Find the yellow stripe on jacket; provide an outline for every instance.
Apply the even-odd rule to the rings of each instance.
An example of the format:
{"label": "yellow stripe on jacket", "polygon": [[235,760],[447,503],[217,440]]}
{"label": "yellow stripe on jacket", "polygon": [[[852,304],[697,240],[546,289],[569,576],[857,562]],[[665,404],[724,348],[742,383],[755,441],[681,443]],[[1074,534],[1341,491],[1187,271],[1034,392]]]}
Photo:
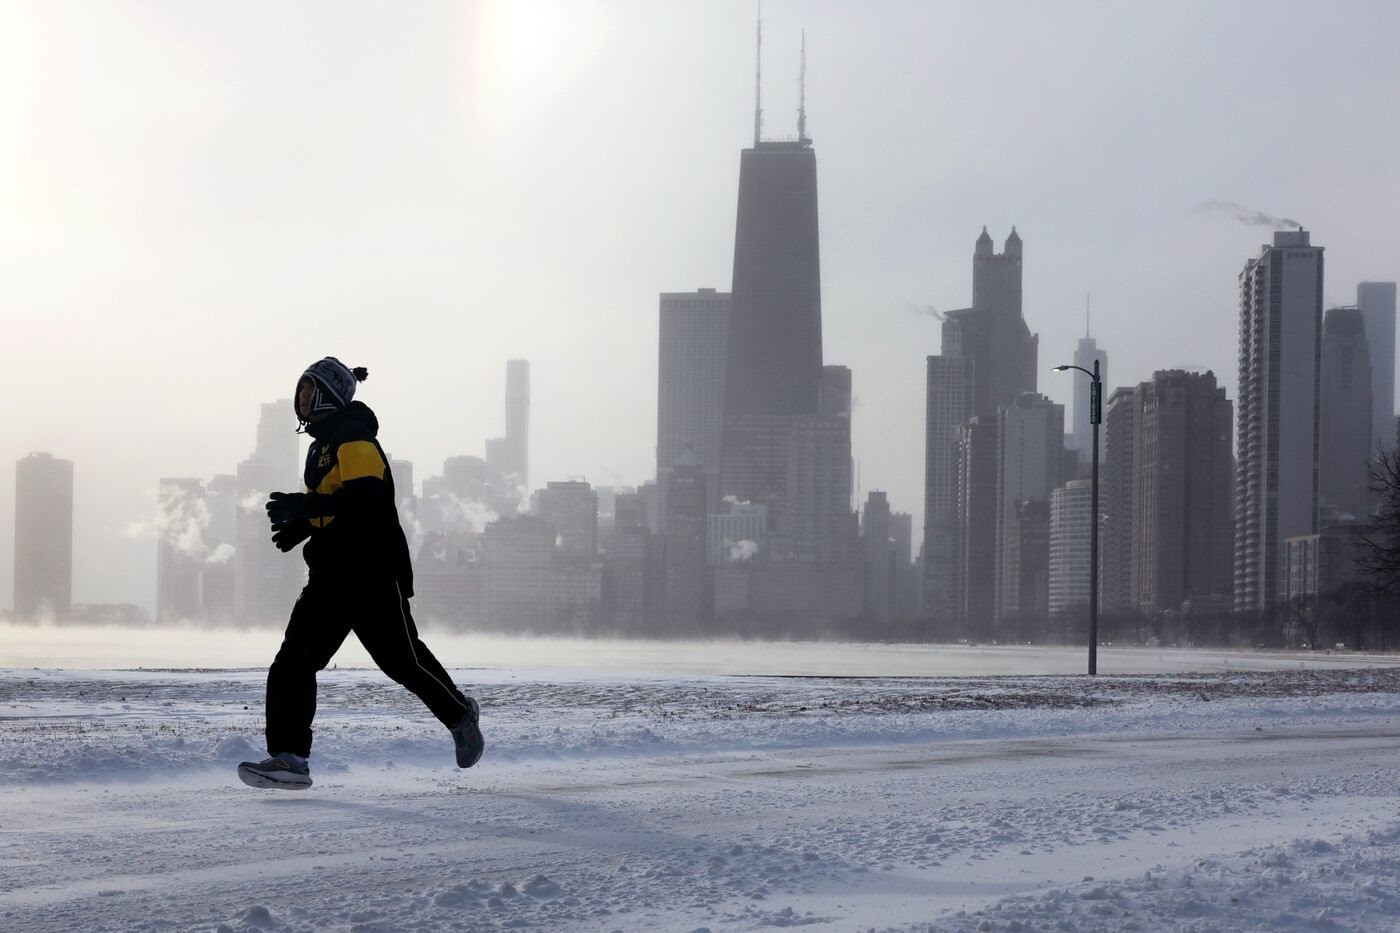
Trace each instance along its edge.
{"label": "yellow stripe on jacket", "polygon": [[357,440],[340,445],[337,452],[337,461],[341,482],[367,477],[373,477],[384,480],[386,466],[375,444],[369,441]]}
{"label": "yellow stripe on jacket", "polygon": [[[322,478],[314,492],[325,494],[333,494],[347,482],[357,479],[372,477],[383,480],[386,466],[375,445],[368,441],[350,441],[339,446],[336,456],[336,462]],[[334,516],[323,516],[310,519],[313,527],[324,528],[334,520]]]}

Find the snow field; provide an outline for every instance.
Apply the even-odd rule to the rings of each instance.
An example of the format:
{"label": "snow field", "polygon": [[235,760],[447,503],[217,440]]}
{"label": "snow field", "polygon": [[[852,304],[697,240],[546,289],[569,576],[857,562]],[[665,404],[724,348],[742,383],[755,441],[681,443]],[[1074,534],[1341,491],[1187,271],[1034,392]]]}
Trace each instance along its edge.
{"label": "snow field", "polygon": [[1400,929],[1394,854],[1400,831],[1400,671],[1382,670],[1102,678],[1042,677],[883,679],[577,677],[566,683],[523,672],[453,672],[483,700],[487,758],[468,773],[452,768],[450,739],[410,696],[375,672],[325,672],[310,792],[256,792],[235,782],[232,764],[260,754],[262,672],[0,672],[0,929],[396,930],[407,929],[740,930],[797,926],[825,929]]}

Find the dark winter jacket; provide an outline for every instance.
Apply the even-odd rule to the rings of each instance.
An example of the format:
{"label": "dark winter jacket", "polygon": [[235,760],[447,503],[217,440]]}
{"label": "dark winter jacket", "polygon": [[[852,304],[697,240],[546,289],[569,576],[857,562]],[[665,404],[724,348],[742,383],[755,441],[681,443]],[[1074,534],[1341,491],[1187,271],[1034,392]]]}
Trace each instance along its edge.
{"label": "dark winter jacket", "polygon": [[312,439],[303,476],[308,491],[331,496],[328,513],[311,519],[312,533],[303,551],[313,583],[323,579],[390,580],[397,583],[404,598],[412,595],[412,568],[406,539],[398,518],[394,485],[387,457],[376,438],[379,424],[371,409],[356,400],[340,410],[306,426]]}

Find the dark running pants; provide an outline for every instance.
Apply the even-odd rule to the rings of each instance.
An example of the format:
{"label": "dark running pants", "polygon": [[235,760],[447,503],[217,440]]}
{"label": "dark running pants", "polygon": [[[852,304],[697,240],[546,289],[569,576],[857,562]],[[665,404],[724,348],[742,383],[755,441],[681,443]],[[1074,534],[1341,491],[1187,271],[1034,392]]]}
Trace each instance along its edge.
{"label": "dark running pants", "polygon": [[406,600],[394,581],[343,580],[310,582],[303,590],[292,611],[282,644],[268,672],[266,711],[266,736],[269,755],[287,752],[309,757],[312,741],[312,723],[316,709],[316,674],[327,666],[351,630],[384,673],[419,697],[441,723],[449,727],[459,724],[467,709],[466,700],[438,661],[419,638]]}

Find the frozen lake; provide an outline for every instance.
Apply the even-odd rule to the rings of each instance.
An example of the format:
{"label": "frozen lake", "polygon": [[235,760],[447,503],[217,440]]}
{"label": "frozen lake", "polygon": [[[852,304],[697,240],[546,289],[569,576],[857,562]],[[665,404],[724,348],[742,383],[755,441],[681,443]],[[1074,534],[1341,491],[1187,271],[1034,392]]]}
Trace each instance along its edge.
{"label": "frozen lake", "polygon": [[[667,641],[559,638],[522,638],[451,633],[424,626],[422,636],[447,668],[626,671],[662,674],[840,676],[975,676],[1085,673],[1086,648],[992,646],[851,644],[828,642]],[[128,669],[145,668],[266,668],[280,644],[281,629],[114,628],[110,627],[22,626],[0,623],[0,668]],[[1099,648],[1099,673],[1114,674],[1330,669],[1400,665],[1400,656],[1330,652],[1260,652],[1205,649]],[[352,636],[335,659],[339,667],[368,667],[372,662]]]}

